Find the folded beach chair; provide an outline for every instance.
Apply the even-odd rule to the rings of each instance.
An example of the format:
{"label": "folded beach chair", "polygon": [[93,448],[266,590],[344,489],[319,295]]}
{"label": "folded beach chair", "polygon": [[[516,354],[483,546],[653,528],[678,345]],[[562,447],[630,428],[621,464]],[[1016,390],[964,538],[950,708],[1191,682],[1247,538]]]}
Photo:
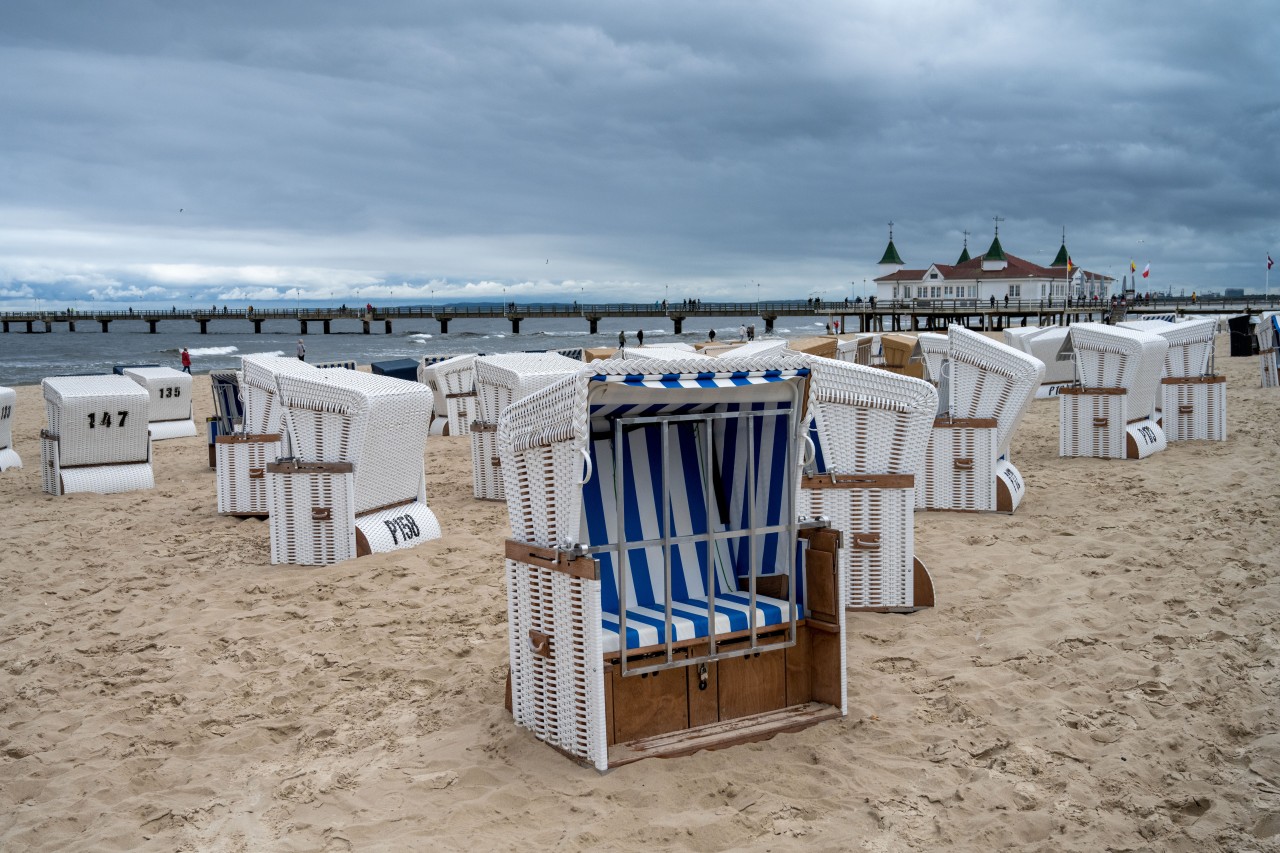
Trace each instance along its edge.
{"label": "folded beach chair", "polygon": [[1143,458],[1166,448],[1166,435],[1153,416],[1160,394],[1160,382],[1169,345],[1163,337],[1146,332],[1095,323],[1079,323],[1071,326],[1063,348],[1074,356],[1077,384],[1059,389],[1060,409],[1060,431],[1059,454],[1064,457]]}
{"label": "folded beach chair", "polygon": [[1161,393],[1157,419],[1169,441],[1202,440],[1226,440],[1226,376],[1215,375],[1213,363],[1214,347],[1217,321],[1206,318],[1174,322],[1151,320],[1120,322],[1117,326],[1152,333],[1162,337],[1170,344],[1165,359],[1160,389]]}
{"label": "folded beach chair", "polygon": [[124,376],[104,375],[46,378],[41,382],[46,404],[47,428],[41,432],[42,486],[45,493],[57,496],[77,492],[116,493],[152,488],[154,484],[148,416],[151,396],[146,389]]}
{"label": "folded beach chair", "polygon": [[801,510],[803,516],[828,518],[845,539],[841,554],[842,574],[846,580],[845,604],[849,609],[880,612],[913,610],[934,605],[933,585],[926,566],[914,556],[914,521],[916,476],[923,466],[931,426],[937,410],[938,393],[930,383],[877,368],[811,356],[813,393],[809,436],[816,450],[802,483]]}
{"label": "folded beach chair", "polygon": [[387,376],[337,370],[277,374],[278,402],[282,405],[292,446],[292,459],[267,465],[272,563],[319,565],[370,554],[410,548],[442,536],[438,521],[426,502],[424,454],[432,409],[432,391],[421,383]]}
{"label": "folded beach chair", "polygon": [[869,333],[855,335],[847,338],[842,337],[837,341],[835,357],[837,360],[870,366],[873,362],[874,350],[877,340],[877,335]]}
{"label": "folded beach chair", "polygon": [[513,534],[506,546],[511,709],[517,723],[564,753],[602,770],[652,755],[668,756],[764,738],[846,713],[845,640],[837,536],[822,523],[799,520],[797,482],[806,451],[804,410],[811,397],[804,358],[734,359],[729,370],[708,360],[599,360],[512,404],[501,417],[498,435]]}
{"label": "folded beach chair", "polygon": [[501,415],[512,403],[582,368],[583,363],[556,353],[516,353],[476,357],[474,364],[478,408],[477,419],[471,424],[471,440],[473,467],[473,488],[475,497],[490,500],[503,500],[505,493],[496,440],[498,422]]}
{"label": "folded beach chair", "polygon": [[123,375],[145,388],[150,395],[149,416],[149,427],[153,441],[194,436],[198,435],[192,413],[192,375],[167,367],[132,367],[124,369]]}
{"label": "folded beach chair", "polygon": [[943,380],[938,416],[934,421],[916,492],[916,508],[933,510],[1014,512],[1026,490],[1021,476],[1010,460],[1009,450],[1014,430],[1032,402],[1044,374],[1044,365],[1037,358],[987,337],[952,324],[946,336],[947,347],[937,371]]}
{"label": "folded beach chair", "polygon": [[1037,390],[1036,399],[1046,399],[1056,396],[1062,388],[1075,384],[1075,369],[1070,348],[1066,344],[1069,326],[1007,328],[1004,334],[1006,343],[1038,359],[1044,364],[1045,370],[1041,385]]}
{"label": "folded beach chair", "polygon": [[[427,357],[423,358],[418,375],[418,381],[429,386],[433,393],[435,418],[431,432],[450,436],[470,435],[471,424],[478,416],[474,368],[475,354],[462,354],[428,362]],[[441,421],[437,427],[436,420]]]}
{"label": "folded beach chair", "polygon": [[[267,465],[289,454],[283,410],[277,399],[276,376],[282,374],[320,374],[319,369],[298,359],[267,355],[247,355],[242,357],[242,369],[239,374],[239,390],[242,413],[240,429],[230,434],[220,434],[215,440],[217,495],[217,511],[222,514],[244,517],[267,517],[271,511],[266,477]],[[341,375],[347,371],[323,370],[323,376]]]}
{"label": "folded beach chair", "polygon": [[12,430],[13,418],[16,402],[16,391],[11,388],[0,386],[0,472],[10,468],[21,468],[22,464],[20,456],[13,448]]}

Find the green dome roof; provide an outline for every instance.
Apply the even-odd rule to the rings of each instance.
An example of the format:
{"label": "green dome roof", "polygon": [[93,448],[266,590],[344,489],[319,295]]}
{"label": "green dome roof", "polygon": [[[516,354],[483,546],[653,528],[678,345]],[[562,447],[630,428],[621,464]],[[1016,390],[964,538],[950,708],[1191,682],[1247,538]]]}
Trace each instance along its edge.
{"label": "green dome roof", "polygon": [[991,245],[984,257],[985,260],[994,260],[1007,261],[1006,257],[997,235],[995,236]]}
{"label": "green dome roof", "polygon": [[1067,267],[1069,256],[1064,242],[1060,248],[1055,258],[1050,265],[1050,267]]}
{"label": "green dome roof", "polygon": [[894,244],[891,237],[879,264],[893,264],[904,265],[904,261],[901,258]]}

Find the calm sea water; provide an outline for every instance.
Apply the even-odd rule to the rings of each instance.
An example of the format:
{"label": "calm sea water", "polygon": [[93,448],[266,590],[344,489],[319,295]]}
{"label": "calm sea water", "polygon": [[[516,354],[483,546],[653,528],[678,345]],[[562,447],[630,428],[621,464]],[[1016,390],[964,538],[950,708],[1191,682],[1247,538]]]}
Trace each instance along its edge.
{"label": "calm sea water", "polygon": [[[11,333],[0,333],[0,386],[35,384],[45,377],[62,374],[110,372],[115,364],[153,363],[180,368],[179,353],[184,346],[191,350],[193,373],[239,366],[239,356],[254,353],[294,354],[299,337],[297,321],[264,321],[262,334],[253,334],[251,322],[233,320],[211,321],[208,335],[200,335],[198,323],[175,320],[159,322],[157,334],[149,334],[145,321],[114,320],[105,335],[97,323],[86,319],[77,323],[78,331],[70,334],[65,324],[55,324],[53,333],[26,334],[25,325],[11,324]],[[360,320],[334,320],[331,335],[314,333],[304,336],[308,362],[351,360],[361,363],[438,354],[537,351],[575,347],[616,346],[620,329],[634,345],[637,325],[624,326],[622,320],[600,320],[598,334],[590,335],[585,319],[523,320],[519,335],[513,335],[507,321],[451,320],[448,334],[440,334],[437,322],[429,319],[393,321],[394,334],[382,334],[383,324],[374,322],[372,335],[362,335]],[[714,327],[720,340],[736,339],[740,324],[755,324],[758,337],[763,337],[764,322],[758,316],[686,319],[683,334],[675,335],[669,322],[656,317],[643,320],[645,343],[706,341],[708,329]],[[824,324],[821,318],[787,318],[774,329],[774,336],[784,337],[821,333]]]}

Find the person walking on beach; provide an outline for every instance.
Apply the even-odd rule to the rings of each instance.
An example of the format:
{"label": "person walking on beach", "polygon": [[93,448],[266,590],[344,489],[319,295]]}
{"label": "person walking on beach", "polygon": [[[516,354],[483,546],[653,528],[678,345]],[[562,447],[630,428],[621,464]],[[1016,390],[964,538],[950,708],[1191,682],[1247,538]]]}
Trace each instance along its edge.
{"label": "person walking on beach", "polygon": [[181,352],[181,357],[182,371],[191,374],[191,358],[188,350],[185,346]]}
{"label": "person walking on beach", "polygon": [[626,342],[625,331],[619,331],[618,342],[619,349],[626,347]]}
{"label": "person walking on beach", "polygon": [[306,351],[304,341],[300,338],[297,343],[296,353],[297,357],[300,361],[305,361],[305,353]]}
{"label": "person walking on beach", "polygon": [[638,343],[638,346],[643,346],[644,338],[644,334],[642,329],[637,331],[636,335]]}
{"label": "person walking on beach", "polygon": [[746,328],[745,324],[741,324],[739,330],[739,342],[746,342]]}
{"label": "person walking on beach", "polygon": [[710,343],[714,343],[716,335],[714,328],[709,330],[708,336]]}

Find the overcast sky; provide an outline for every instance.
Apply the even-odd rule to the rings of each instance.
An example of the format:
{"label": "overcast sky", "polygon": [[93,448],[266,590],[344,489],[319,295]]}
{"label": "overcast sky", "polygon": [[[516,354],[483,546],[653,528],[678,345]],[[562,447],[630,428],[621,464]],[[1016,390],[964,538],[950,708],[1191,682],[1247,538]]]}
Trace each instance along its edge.
{"label": "overcast sky", "polygon": [[916,2],[865,0],[761,2],[502,2],[270,0],[216,2],[3,0],[0,18],[0,310],[55,302],[267,302],[274,298],[398,303],[486,296],[513,299],[747,299],[866,294],[893,220],[896,244],[909,267],[956,260],[966,229],[974,255],[987,249],[998,214],[1005,251],[1047,265],[1065,234],[1075,264],[1119,277],[1131,260],[1152,266],[1151,289],[1263,288],[1266,254],[1280,255],[1280,14],[1273,2]]}

